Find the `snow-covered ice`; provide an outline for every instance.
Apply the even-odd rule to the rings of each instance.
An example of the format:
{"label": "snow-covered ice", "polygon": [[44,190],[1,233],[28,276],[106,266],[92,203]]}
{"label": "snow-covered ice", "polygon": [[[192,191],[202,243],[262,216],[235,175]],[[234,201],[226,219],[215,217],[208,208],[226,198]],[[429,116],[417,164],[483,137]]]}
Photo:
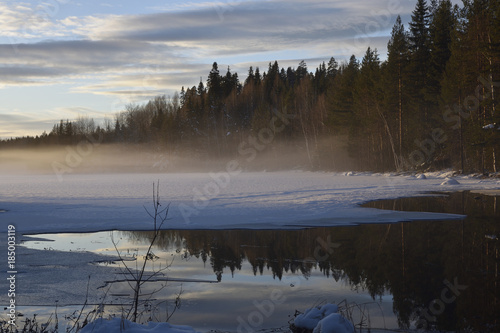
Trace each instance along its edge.
{"label": "snow-covered ice", "polygon": [[342,174],[338,173],[292,171],[285,172],[241,173],[224,172],[215,173],[149,174],[67,174],[61,183],[55,175],[0,175],[0,185],[0,219],[4,224],[14,224],[19,233],[81,232],[118,229],[123,230],[143,230],[151,228],[150,219],[144,209],[152,206],[153,183],[159,181],[161,201],[164,205],[170,204],[168,228],[187,229],[214,229],[237,228],[269,229],[343,225],[374,222],[379,223],[421,219],[451,218],[456,216],[431,213],[386,211],[359,207],[360,203],[372,200],[420,195],[428,191],[465,190],[496,190],[500,188],[500,181],[496,179],[482,179],[466,176],[454,178],[461,184],[448,186],[445,180],[450,172],[428,173],[426,179],[400,175],[361,173]]}

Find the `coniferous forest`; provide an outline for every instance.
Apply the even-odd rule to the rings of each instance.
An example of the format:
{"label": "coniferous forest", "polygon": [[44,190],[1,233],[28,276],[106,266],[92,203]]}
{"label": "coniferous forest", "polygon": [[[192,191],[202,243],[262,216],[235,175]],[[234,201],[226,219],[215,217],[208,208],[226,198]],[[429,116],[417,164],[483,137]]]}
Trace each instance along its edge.
{"label": "coniferous forest", "polygon": [[54,126],[51,132],[34,137],[11,138],[0,142],[0,149],[76,144],[88,136],[99,137],[100,142],[147,145],[168,153],[182,152],[206,160],[232,157],[238,155],[244,158],[261,151],[282,152],[303,157],[301,167],[314,170],[361,170],[384,171],[424,170],[450,168],[463,172],[498,172],[500,155],[500,114],[498,108],[500,77],[500,2],[496,0],[464,0],[463,6],[453,6],[449,0],[432,1],[418,0],[408,25],[404,27],[399,16],[393,27],[386,60],[381,61],[377,50],[369,47],[361,60],[352,55],[347,63],[333,58],[313,70],[303,61],[295,68],[280,68],[278,61],[270,62],[268,68],[249,67],[244,83],[230,68],[221,68],[214,62],[206,81],[192,87],[184,87],[172,97],[159,96],[144,104],[130,105],[103,124],[98,124],[92,119],[62,120]]}

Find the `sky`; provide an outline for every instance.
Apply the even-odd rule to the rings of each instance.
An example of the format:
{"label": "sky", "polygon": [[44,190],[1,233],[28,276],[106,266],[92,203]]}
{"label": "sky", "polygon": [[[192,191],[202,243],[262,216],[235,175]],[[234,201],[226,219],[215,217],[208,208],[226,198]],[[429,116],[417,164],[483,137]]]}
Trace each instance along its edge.
{"label": "sky", "polygon": [[277,60],[280,66],[296,68],[301,60],[305,60],[312,73],[320,63],[334,57],[339,61],[345,61],[353,54],[361,59],[368,46],[378,49],[381,59],[385,59],[391,30],[398,15],[407,23],[417,0],[224,0],[220,1],[96,0],[3,0],[0,4],[0,138],[40,134],[44,131],[49,132],[60,119],[75,119],[80,116],[88,116],[100,121],[106,118],[111,120],[130,103],[143,103],[153,97],[164,94],[170,97],[183,87],[197,86],[201,79],[204,84],[214,61],[223,75],[229,66],[243,81],[250,66],[266,71],[269,63]]}

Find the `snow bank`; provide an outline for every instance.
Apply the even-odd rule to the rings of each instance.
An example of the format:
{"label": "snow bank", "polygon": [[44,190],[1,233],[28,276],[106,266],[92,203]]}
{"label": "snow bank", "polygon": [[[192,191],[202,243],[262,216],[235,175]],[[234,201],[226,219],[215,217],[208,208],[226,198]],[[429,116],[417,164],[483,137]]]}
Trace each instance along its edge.
{"label": "snow bank", "polygon": [[440,185],[444,186],[445,185],[457,185],[461,184],[455,179],[451,178],[446,178],[445,181],[443,181]]}
{"label": "snow bank", "polygon": [[100,318],[86,325],[81,331],[81,333],[113,333],[117,332],[152,333],[197,333],[194,329],[188,326],[172,325],[168,323],[156,323],[150,322],[146,325],[142,325],[120,318],[114,318],[110,320],[107,320]]}
{"label": "snow bank", "polygon": [[353,324],[338,313],[333,313],[321,320],[315,328],[313,333],[354,333],[354,328]]}
{"label": "snow bank", "polygon": [[298,328],[311,330],[315,333],[354,333],[354,328],[353,324],[338,313],[338,306],[334,304],[325,304],[325,305],[308,309],[302,314],[298,315],[294,320],[294,325]]}
{"label": "snow bank", "polygon": [[[55,175],[0,175],[0,219],[3,223],[16,225],[16,230],[21,233],[78,232],[110,230],[151,230],[151,220],[143,208],[151,208],[152,185],[159,180],[161,201],[165,205],[170,203],[169,218],[166,227],[177,229],[228,229],[237,228],[270,229],[346,225],[364,223],[382,223],[412,220],[457,218],[457,216],[432,213],[386,211],[359,207],[360,203],[375,200],[419,195],[425,192],[443,190],[440,185],[451,172],[427,173],[427,179],[419,179],[401,175],[362,173],[339,174],[335,173],[294,171],[284,172],[250,173],[225,171],[214,173],[154,174],[66,174],[61,183]],[[500,182],[496,179],[484,179],[456,176],[460,183],[453,188],[457,190],[488,190],[500,188]]]}
{"label": "snow bank", "polygon": [[493,124],[488,124],[482,127],[483,129],[487,130],[496,129],[500,130],[500,127],[497,128],[497,124],[495,123],[491,123]]}
{"label": "snow bank", "polygon": [[295,326],[299,328],[303,328],[311,330],[315,328],[318,324],[320,320],[331,314],[338,313],[338,306],[334,304],[325,304],[325,305],[308,309],[303,313],[297,316],[294,320]]}

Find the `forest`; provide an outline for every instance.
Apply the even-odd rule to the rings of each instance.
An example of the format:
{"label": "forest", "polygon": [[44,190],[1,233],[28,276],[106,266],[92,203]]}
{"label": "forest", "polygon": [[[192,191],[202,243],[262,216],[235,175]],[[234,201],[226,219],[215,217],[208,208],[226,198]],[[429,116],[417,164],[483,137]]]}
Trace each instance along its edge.
{"label": "forest", "polygon": [[281,68],[276,60],[265,69],[250,67],[243,83],[231,68],[221,69],[214,61],[206,82],[200,81],[198,86],[183,88],[173,96],[158,96],[146,103],[127,105],[123,111],[115,114],[113,119],[100,124],[87,117],[71,120],[62,120],[53,126],[52,132],[33,137],[19,137],[0,141],[0,149],[44,147],[62,145],[74,145],[91,137],[103,143],[145,145],[169,154],[181,153],[205,160],[227,159],[236,156],[244,157],[254,152],[286,153],[297,157],[294,167],[312,170],[339,170],[402,171],[452,168],[461,173],[497,173],[500,165],[500,114],[496,111],[500,81],[500,2],[496,0],[464,0],[462,6],[453,6],[450,0],[418,0],[407,27],[397,18],[391,32],[386,60],[381,61],[377,50],[368,47],[361,61],[353,55],[348,61],[338,61],[333,57],[312,72],[302,60],[296,68]]}

